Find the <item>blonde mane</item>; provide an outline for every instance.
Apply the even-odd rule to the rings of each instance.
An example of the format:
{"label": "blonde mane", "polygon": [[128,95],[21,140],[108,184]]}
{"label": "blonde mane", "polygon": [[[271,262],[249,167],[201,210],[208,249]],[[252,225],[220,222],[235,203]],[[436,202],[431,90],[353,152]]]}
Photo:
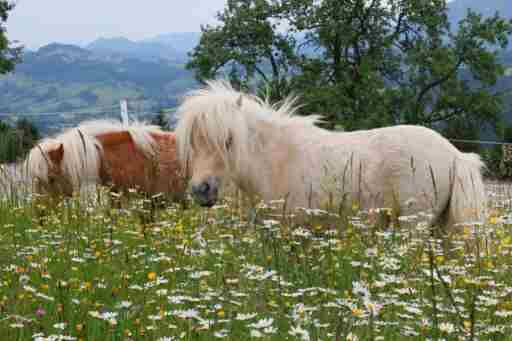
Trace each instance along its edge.
{"label": "blonde mane", "polygon": [[[202,134],[209,143],[220,152],[228,167],[228,154],[240,168],[245,164],[251,152],[258,149],[259,140],[248,132],[259,122],[266,123],[278,128],[293,127],[295,132],[310,135],[318,134],[315,123],[320,122],[320,116],[313,115],[307,116],[299,116],[295,115],[298,108],[296,97],[290,96],[280,103],[273,105],[267,100],[263,100],[255,96],[238,92],[226,80],[208,81],[205,88],[189,92],[185,97],[177,113],[179,121],[176,131],[178,157],[181,161],[182,165],[186,166],[188,160],[193,156],[194,150],[193,138],[198,133]],[[228,151],[226,144],[227,140],[232,140],[233,149]]]}
{"label": "blonde mane", "polygon": [[162,131],[157,127],[144,124],[146,123],[133,122],[128,125],[123,125],[119,122],[107,120],[94,120],[81,123],[78,127],[71,128],[53,137],[44,139],[37,144],[30,152],[25,162],[25,167],[31,179],[39,179],[43,181],[48,181],[51,161],[49,159],[48,151],[51,146],[57,143],[62,143],[64,147],[64,156],[60,166],[61,170],[68,176],[75,190],[80,188],[83,183],[99,182],[102,147],[96,137],[102,134],[107,133],[127,131],[133,139],[136,146],[147,156],[153,156],[156,151],[156,143],[150,133]]}

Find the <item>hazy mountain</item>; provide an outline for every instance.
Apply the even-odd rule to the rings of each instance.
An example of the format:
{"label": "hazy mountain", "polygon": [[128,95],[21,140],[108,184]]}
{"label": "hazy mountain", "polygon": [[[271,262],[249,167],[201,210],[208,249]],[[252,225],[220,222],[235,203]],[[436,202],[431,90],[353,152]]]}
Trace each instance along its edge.
{"label": "hazy mountain", "polygon": [[166,45],[171,46],[177,51],[186,55],[188,52],[192,51],[194,47],[198,44],[200,39],[201,33],[197,32],[185,32],[181,33],[170,33],[159,35],[154,38],[146,40],[146,42],[160,43]]}
{"label": "hazy mountain", "polygon": [[120,37],[118,38],[101,38],[96,40],[85,47],[88,50],[104,56],[121,56],[135,58],[147,61],[157,61],[161,59],[181,63],[185,62],[186,57],[186,53],[181,52],[179,49],[175,49],[172,45],[149,41],[141,41],[137,42],[124,38]]}
{"label": "hazy mountain", "polygon": [[66,113],[81,112],[76,118],[84,113],[92,113],[119,112],[118,102],[127,97],[132,112],[153,112],[162,108],[174,107],[179,96],[188,89],[195,86],[192,73],[184,69],[183,65],[164,60],[152,61],[128,57],[120,55],[116,56],[106,55],[71,45],[51,44],[41,48],[35,52],[25,52],[23,63],[17,65],[15,73],[0,78],[0,113]]}

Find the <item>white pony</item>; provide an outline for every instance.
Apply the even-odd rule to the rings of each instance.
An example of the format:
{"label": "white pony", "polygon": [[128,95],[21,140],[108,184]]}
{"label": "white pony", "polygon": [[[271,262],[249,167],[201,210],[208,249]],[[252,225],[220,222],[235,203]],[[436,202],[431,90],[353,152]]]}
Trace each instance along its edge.
{"label": "white pony", "polygon": [[355,132],[332,132],[316,127],[318,116],[295,116],[294,99],[287,99],[279,106],[273,106],[255,97],[235,91],[227,82],[211,80],[206,88],[188,93],[178,111],[179,120],[176,132],[178,144],[178,158],[190,178],[193,195],[200,204],[211,207],[218,198],[218,189],[223,179],[230,178],[245,193],[255,195],[266,201],[285,198],[289,209],[301,207],[317,208],[351,206],[355,203],[362,209],[385,207],[394,209],[397,214],[405,215],[425,211],[433,212],[432,224],[453,224],[481,221],[485,218],[486,197],[481,172],[483,164],[477,155],[461,153],[450,142],[434,131],[423,127],[406,125]]}

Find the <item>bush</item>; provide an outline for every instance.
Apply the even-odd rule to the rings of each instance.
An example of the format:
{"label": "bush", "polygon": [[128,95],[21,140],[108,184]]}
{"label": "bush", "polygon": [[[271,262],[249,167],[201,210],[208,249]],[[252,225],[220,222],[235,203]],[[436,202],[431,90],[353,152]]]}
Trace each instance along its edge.
{"label": "bush", "polygon": [[0,121],[0,163],[10,163],[15,162],[21,158],[23,158],[28,151],[33,147],[39,138],[39,133],[36,127],[31,122],[26,119],[22,119],[17,122],[15,128],[5,123]]}

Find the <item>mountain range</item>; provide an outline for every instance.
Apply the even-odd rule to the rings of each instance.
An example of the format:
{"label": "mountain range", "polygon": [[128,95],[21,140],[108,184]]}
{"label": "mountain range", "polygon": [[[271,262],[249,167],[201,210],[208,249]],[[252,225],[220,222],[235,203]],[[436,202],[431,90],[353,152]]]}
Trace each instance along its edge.
{"label": "mountain range", "polygon": [[[188,58],[188,53],[199,43],[200,33],[187,32],[163,34],[143,41],[133,41],[123,37],[109,38],[100,38],[84,46],[78,46],[53,43],[43,47],[36,51],[26,51],[22,63],[17,65],[15,73],[0,78],[0,119],[7,117],[4,113],[16,113],[29,114],[40,117],[36,123],[43,128],[43,133],[47,133],[63,125],[71,125],[85,118],[101,117],[107,115],[118,117],[119,107],[118,103],[122,99],[128,99],[130,112],[146,114],[151,114],[163,108],[171,108],[176,105],[178,97],[187,90],[197,85],[192,73],[184,68]],[[468,8],[487,16],[492,16],[497,10],[502,17],[512,18],[512,0],[454,0],[448,4],[449,8],[448,15],[453,26],[466,15]],[[504,87],[512,85],[512,74],[499,81]],[[505,61],[512,63],[512,51]]]}
{"label": "mountain range", "polygon": [[[84,47],[55,43],[49,44],[35,51],[25,51],[22,63],[18,64],[15,73],[0,77],[0,113],[42,114],[46,121],[52,116],[64,125],[71,125],[84,118],[94,118],[105,114],[119,117],[119,100],[128,99],[129,108],[132,113],[153,113],[163,108],[171,108],[176,106],[178,96],[188,89],[196,86],[193,74],[184,68],[193,39],[199,40],[199,34],[184,33],[160,36],[149,41],[134,42],[124,38],[99,39]],[[56,124],[44,124],[44,129],[51,129]]]}
{"label": "mountain range", "polygon": [[100,38],[85,46],[84,48],[99,55],[108,56],[121,56],[134,58],[149,61],[157,61],[161,60],[179,63],[185,63],[188,58],[188,53],[199,43],[200,33],[189,32],[187,33],[173,33],[161,35],[147,40],[137,41],[133,41],[123,37],[109,38]]}

